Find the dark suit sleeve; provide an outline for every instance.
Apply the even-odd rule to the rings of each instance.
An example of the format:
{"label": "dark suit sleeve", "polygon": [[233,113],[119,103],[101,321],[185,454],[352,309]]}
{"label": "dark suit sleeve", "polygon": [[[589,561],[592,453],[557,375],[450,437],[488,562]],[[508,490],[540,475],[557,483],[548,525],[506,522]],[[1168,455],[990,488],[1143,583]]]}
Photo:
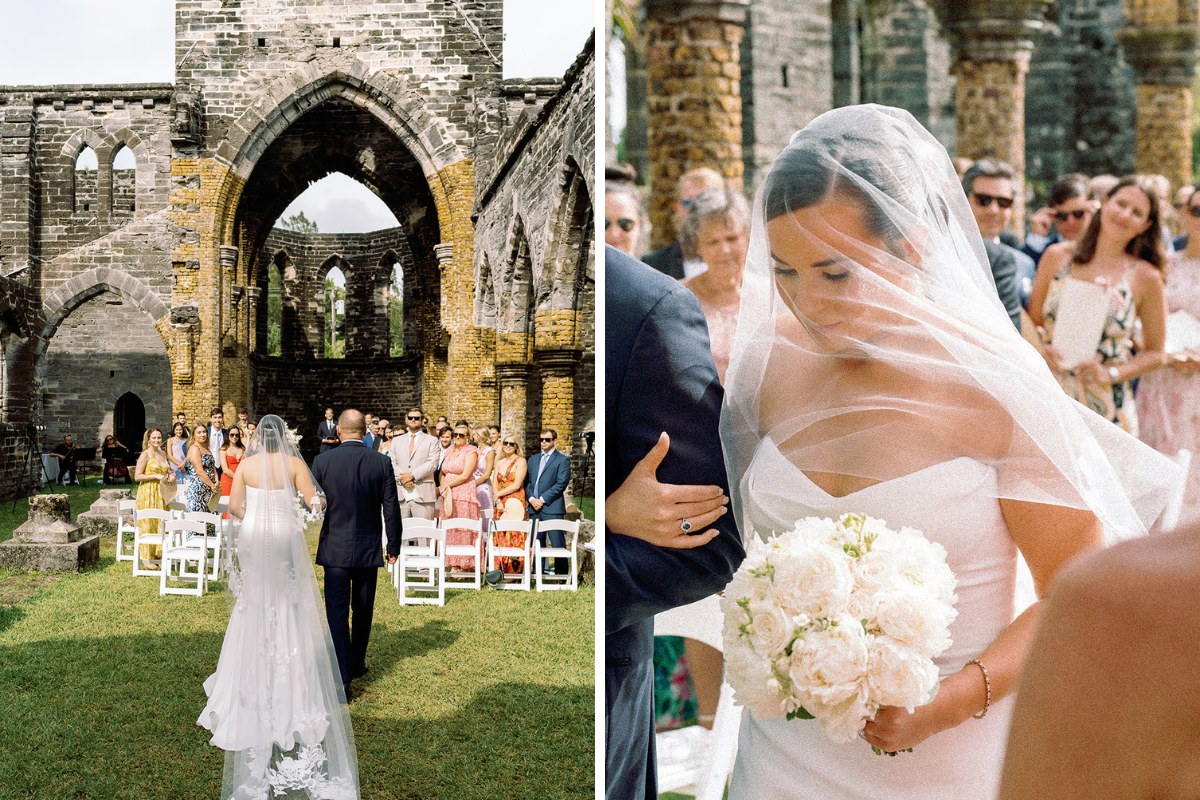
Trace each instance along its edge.
{"label": "dark suit sleeve", "polygon": [[[715,485],[729,491],[719,433],[719,412],[723,395],[711,357],[707,329],[699,304],[692,293],[682,287],[668,291],[638,324],[626,366],[619,376],[610,376],[605,391],[618,393],[616,398],[606,398],[614,414],[609,414],[607,424],[617,440],[608,457],[621,461],[610,472],[609,490],[616,490],[634,465],[655,445],[662,430],[669,432],[671,448],[657,474],[663,483]],[[605,543],[606,633],[611,633],[662,611],[696,601],[723,589],[745,555],[731,512],[716,521],[720,534],[704,547],[686,550],[660,548],[635,538],[610,533]]]}
{"label": "dark suit sleeve", "polygon": [[986,249],[998,296],[1015,327],[1020,331],[1020,319],[1021,305],[1016,263],[1017,250],[988,241]]}
{"label": "dark suit sleeve", "polygon": [[383,457],[383,466],[385,481],[383,492],[383,511],[387,543],[387,552],[389,556],[397,556],[399,552],[402,523],[400,515],[394,470],[389,457]]}

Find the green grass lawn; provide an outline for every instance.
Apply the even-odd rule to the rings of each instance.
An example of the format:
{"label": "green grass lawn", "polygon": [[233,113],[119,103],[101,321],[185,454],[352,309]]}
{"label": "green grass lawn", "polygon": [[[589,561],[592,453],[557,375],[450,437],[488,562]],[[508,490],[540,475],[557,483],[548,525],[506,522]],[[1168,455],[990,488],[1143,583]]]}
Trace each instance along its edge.
{"label": "green grass lawn", "polygon": [[[208,733],[194,724],[206,700],[201,683],[214,670],[228,616],[228,594],[220,583],[205,597],[159,597],[156,579],[131,577],[129,562],[115,563],[113,538],[103,540],[99,567],[82,574],[29,575],[0,571],[0,800],[46,798],[172,798],[204,800],[219,797],[224,752],[207,744]],[[350,704],[364,799],[499,798],[591,798],[594,794],[594,588],[545,593],[457,590],[448,592],[446,607],[399,607],[382,571],[368,660],[372,672],[355,682],[356,699]],[[26,517],[25,501],[0,507],[0,541]],[[68,489],[75,514],[86,509],[99,493],[93,485]],[[315,525],[308,536],[315,551]]]}

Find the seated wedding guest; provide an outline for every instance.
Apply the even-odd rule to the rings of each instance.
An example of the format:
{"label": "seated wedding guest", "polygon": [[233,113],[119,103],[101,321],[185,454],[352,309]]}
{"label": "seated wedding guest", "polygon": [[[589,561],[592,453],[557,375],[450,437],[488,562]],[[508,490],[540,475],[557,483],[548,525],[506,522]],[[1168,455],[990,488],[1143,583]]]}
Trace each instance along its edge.
{"label": "seated wedding guest", "polygon": [[475,445],[479,452],[477,464],[475,471],[475,480],[479,503],[484,535],[488,530],[488,521],[492,518],[493,508],[493,501],[491,480],[497,453],[490,441],[489,428],[481,427],[474,430],[475,440]]}
{"label": "seated wedding guest", "polygon": [[246,447],[241,429],[235,426],[228,430],[225,441],[218,452],[221,470],[220,475],[220,497],[229,497],[232,490],[233,478],[240,463],[246,453]]}
{"label": "seated wedding guest", "polygon": [[[673,212],[677,231],[682,229],[694,197],[704,191],[723,188],[726,184],[720,173],[711,167],[699,167],[688,171],[681,175],[676,184],[676,196]],[[681,242],[677,240],[645,255],[640,260],[661,272],[677,279],[681,279],[695,275],[704,270],[704,264],[695,259],[687,259],[683,252]]]}
{"label": "seated wedding guest", "polygon": [[171,436],[165,444],[164,448],[169,462],[175,473],[176,481],[182,483],[186,478],[184,463],[186,459],[187,442],[188,438],[187,430],[183,422],[176,421],[173,426]]}
{"label": "seated wedding guest", "polygon": [[[526,516],[526,500],[524,484],[528,466],[518,439],[513,434],[503,434],[500,440],[500,454],[496,459],[492,476],[493,512],[495,520],[524,520]],[[495,541],[500,546],[522,547],[525,536],[522,532],[505,532],[495,533]],[[524,571],[523,559],[516,557],[505,557],[500,559],[500,567],[505,573],[516,574]]]}
{"label": "seated wedding guest", "polygon": [[[1057,179],[1050,189],[1045,206],[1037,210],[1030,219],[1030,228],[1021,251],[1037,262],[1050,245],[1062,241],[1076,241],[1083,234],[1100,205],[1092,190],[1086,175],[1072,172]],[[1023,289],[1023,300],[1027,303],[1030,287]]]}
{"label": "seated wedding guest", "polygon": [[[1157,195],[1142,177],[1130,176],[1119,180],[1079,240],[1051,245],[1041,259],[1030,300],[1029,315],[1034,323],[1045,331],[1046,345],[1042,354],[1067,394],[1136,436],[1138,431],[1138,419],[1130,381],[1165,364],[1165,299],[1162,274],[1165,266]],[[1078,364],[1062,364],[1058,350],[1052,344],[1063,288],[1070,277],[1104,287],[1108,301],[1107,316],[1095,356]],[[1140,323],[1142,341],[1135,354],[1134,333]]]}
{"label": "seated wedding guest", "polygon": [[130,456],[129,450],[111,434],[104,438],[101,450],[104,463],[104,471],[103,480],[105,484],[114,484],[118,482],[129,484],[131,480],[125,459]]}
{"label": "seated wedding guest", "polygon": [[1174,534],[1137,539],[1077,560],[1053,583],[1021,675],[1004,764],[999,800],[1075,800],[1079,798],[1154,798],[1158,800],[1194,799],[1200,780],[1194,764],[1200,733],[1195,721],[1195,642],[1200,639],[1200,617],[1195,612],[1195,599],[1200,593],[1200,532],[1192,528]]}
{"label": "seated wedding guest", "polygon": [[184,485],[184,503],[187,511],[210,512],[209,501],[213,494],[219,491],[218,478],[215,459],[209,447],[208,426],[199,425],[194,428],[185,466],[187,478]]}
{"label": "seated wedding guest", "polygon": [[[466,426],[449,429],[452,445],[445,450],[442,461],[437,503],[441,519],[456,518],[480,519],[480,508],[474,476],[478,460],[478,450],[467,442],[469,430]],[[469,544],[476,539],[476,533],[463,529],[448,529],[446,533],[446,545]],[[465,556],[454,556],[446,559],[447,569],[478,569],[475,559]]]}
{"label": "seated wedding guest", "polygon": [[[1175,457],[1185,450],[1192,454],[1183,506],[1179,520],[1180,528],[1200,523],[1200,372],[1200,342],[1191,342],[1185,350],[1168,354],[1167,368],[1153,371],[1141,379],[1137,398],[1140,438],[1164,454]],[[1172,255],[1165,288],[1166,308],[1171,315],[1181,311],[1200,321],[1200,194],[1191,194],[1180,215],[1181,229],[1187,239],[1186,249]]]}
{"label": "seated wedding guest", "polygon": [[[142,452],[135,466],[134,479],[138,485],[135,503],[138,510],[152,509],[166,510],[167,504],[163,489],[170,487],[173,495],[175,474],[162,448],[163,442],[162,431],[151,427],[144,436]],[[152,563],[161,559],[161,546],[144,544],[138,556],[143,568],[152,568]],[[163,532],[159,519],[143,519],[138,522],[139,532],[145,534],[158,534]]]}
{"label": "seated wedding guest", "polygon": [[723,187],[702,192],[694,196],[681,233],[681,245],[686,259],[697,258],[705,263],[707,270],[693,277],[685,279],[683,283],[698,299],[707,324],[711,349],[719,378],[724,379],[737,322],[743,271],[749,240],[750,214],[749,204],[740,192]]}
{"label": "seated wedding guest", "polygon": [[60,483],[64,485],[74,484],[78,486],[77,469],[78,453],[71,434],[66,434],[62,443],[53,448],[50,455],[59,461],[59,467]]}
{"label": "seated wedding guest", "polygon": [[641,252],[649,238],[649,223],[641,199],[638,187],[632,183],[614,182],[605,182],[605,216],[604,221],[605,243],[631,255]]}

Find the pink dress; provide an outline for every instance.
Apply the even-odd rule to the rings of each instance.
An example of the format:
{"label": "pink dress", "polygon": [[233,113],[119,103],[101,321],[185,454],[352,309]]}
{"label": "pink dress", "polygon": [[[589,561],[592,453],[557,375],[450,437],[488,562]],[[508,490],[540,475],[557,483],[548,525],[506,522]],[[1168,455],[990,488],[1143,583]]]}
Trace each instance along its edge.
{"label": "pink dress", "polygon": [[[471,479],[451,488],[454,518],[481,519],[480,506],[475,484]],[[447,452],[441,467],[442,480],[447,481],[457,479],[464,471],[468,454],[473,452],[478,454],[478,449],[470,445],[465,445],[459,448],[451,447]],[[464,529],[449,529],[446,533],[446,544],[469,544],[480,535]],[[471,558],[464,556],[447,557],[447,568],[452,569],[475,569],[478,567]]]}
{"label": "pink dress", "polygon": [[[1158,451],[1174,458],[1184,449],[1192,454],[1184,500],[1179,521],[1181,526],[1200,521],[1200,374],[1185,375],[1167,366],[1142,377],[1137,398],[1140,438]],[[1200,320],[1200,260],[1189,260],[1180,256],[1173,257],[1165,290],[1169,313],[1184,311]]]}

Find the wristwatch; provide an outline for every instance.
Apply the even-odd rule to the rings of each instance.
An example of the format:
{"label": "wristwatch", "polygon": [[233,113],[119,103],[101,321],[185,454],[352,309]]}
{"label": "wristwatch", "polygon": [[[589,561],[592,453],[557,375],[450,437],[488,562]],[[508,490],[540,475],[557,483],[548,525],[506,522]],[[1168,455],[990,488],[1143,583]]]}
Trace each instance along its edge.
{"label": "wristwatch", "polygon": [[1110,366],[1108,369],[1108,374],[1110,378],[1110,383],[1114,384],[1118,383],[1118,369],[1114,366]]}

